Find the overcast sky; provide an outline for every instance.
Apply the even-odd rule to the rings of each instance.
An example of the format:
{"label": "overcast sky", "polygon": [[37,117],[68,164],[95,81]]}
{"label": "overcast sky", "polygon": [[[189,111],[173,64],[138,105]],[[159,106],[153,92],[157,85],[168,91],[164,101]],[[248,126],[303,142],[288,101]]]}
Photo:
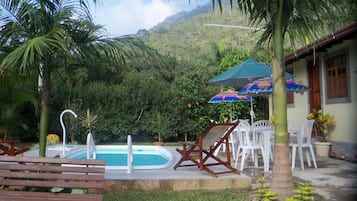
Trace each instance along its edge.
{"label": "overcast sky", "polygon": [[200,5],[203,5],[212,0],[102,0],[103,3],[97,6],[92,13],[94,20],[96,24],[104,25],[108,32],[107,35],[111,37],[129,34],[136,34],[139,29],[149,29],[160,22],[161,22],[167,17],[184,10],[188,11],[193,9]]}

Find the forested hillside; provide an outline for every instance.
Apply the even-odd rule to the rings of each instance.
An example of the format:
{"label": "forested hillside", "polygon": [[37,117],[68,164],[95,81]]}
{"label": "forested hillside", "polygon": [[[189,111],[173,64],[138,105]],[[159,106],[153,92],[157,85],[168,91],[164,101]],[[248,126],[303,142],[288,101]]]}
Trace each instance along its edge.
{"label": "forested hillside", "polygon": [[249,30],[230,27],[209,26],[208,24],[235,25],[248,27],[248,21],[246,16],[245,16],[235,8],[231,9],[228,5],[222,12],[218,9],[213,9],[211,6],[211,12],[194,16],[192,18],[183,20],[175,24],[170,24],[162,23],[162,26],[158,26],[153,28],[150,33],[144,36],[143,39],[149,44],[160,51],[160,53],[176,57],[179,61],[183,61],[200,65],[209,65],[216,61],[217,57],[217,52],[225,49],[234,48],[249,50],[254,46],[260,33]]}

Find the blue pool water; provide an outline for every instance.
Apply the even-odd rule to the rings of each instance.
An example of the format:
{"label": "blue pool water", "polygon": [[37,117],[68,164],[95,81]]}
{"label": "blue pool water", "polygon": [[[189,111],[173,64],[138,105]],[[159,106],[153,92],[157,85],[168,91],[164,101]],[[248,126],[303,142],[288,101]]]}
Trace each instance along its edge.
{"label": "blue pool water", "polygon": [[[163,147],[157,146],[139,146],[133,145],[133,165],[134,169],[155,169],[164,168],[170,165],[172,159],[172,155],[170,151]],[[125,169],[127,166],[127,145],[97,145],[96,148],[97,154],[96,159],[106,160],[106,169]],[[66,158],[85,159],[86,157],[86,150],[83,150],[67,155]]]}

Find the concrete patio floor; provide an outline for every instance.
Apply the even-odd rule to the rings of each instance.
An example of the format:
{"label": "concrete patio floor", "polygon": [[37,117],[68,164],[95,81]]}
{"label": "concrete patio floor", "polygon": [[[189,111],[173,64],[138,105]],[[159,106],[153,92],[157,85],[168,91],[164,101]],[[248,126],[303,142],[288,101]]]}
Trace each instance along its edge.
{"label": "concrete patio floor", "polygon": [[[239,188],[243,189],[250,188],[254,184],[256,179],[265,176],[268,183],[271,178],[271,172],[273,164],[271,162],[271,168],[269,173],[264,173],[263,167],[255,168],[249,165],[240,175],[232,174],[221,175],[216,178],[211,176],[195,167],[183,167],[173,170],[173,166],[180,157],[178,153],[175,151],[175,147],[166,147],[173,153],[174,159],[170,167],[164,169],[150,170],[134,170],[129,175],[126,170],[106,170],[106,178],[110,184],[110,190],[115,191],[140,190],[183,190],[206,189],[220,189]],[[306,167],[304,171],[300,169],[299,163],[297,163],[296,169],[292,170],[293,176],[300,179],[311,183],[315,188],[315,192],[322,196],[328,201],[349,201],[356,200],[357,196],[357,163],[353,163],[338,159],[317,156],[317,162],[318,168]],[[49,150],[46,152],[49,157],[60,154],[59,150]],[[38,151],[30,151],[25,153],[26,156],[34,156],[38,155]]]}
{"label": "concrete patio floor", "polygon": [[303,171],[301,169],[293,170],[293,176],[306,181],[310,182],[315,187],[315,191],[319,194],[323,196],[325,200],[348,201],[352,201],[357,200],[357,163],[354,163],[338,159],[326,157],[317,157],[317,162],[318,168],[314,168],[308,167]]}

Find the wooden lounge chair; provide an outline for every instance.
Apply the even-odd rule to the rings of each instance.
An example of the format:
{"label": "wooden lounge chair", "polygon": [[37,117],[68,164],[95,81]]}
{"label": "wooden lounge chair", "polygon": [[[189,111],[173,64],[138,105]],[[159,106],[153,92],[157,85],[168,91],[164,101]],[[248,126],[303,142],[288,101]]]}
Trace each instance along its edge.
{"label": "wooden lounge chair", "polygon": [[[178,167],[193,166],[197,166],[201,170],[205,171],[211,175],[217,177],[218,174],[234,173],[239,174],[241,173],[236,169],[231,166],[230,152],[229,147],[229,136],[237,125],[239,124],[239,122],[233,123],[213,123],[200,135],[195,143],[182,142],[183,148],[181,149],[175,149],[181,154],[181,158],[174,167],[175,171]],[[220,156],[221,157],[215,156],[214,152],[224,143],[226,147],[225,156],[225,162],[224,157]],[[213,166],[221,166],[221,168],[217,167],[214,171],[211,167]]]}
{"label": "wooden lounge chair", "polygon": [[0,155],[2,155],[15,156],[23,153],[29,150],[29,148],[27,147],[19,146],[15,146],[16,140],[8,139],[0,139]]}

